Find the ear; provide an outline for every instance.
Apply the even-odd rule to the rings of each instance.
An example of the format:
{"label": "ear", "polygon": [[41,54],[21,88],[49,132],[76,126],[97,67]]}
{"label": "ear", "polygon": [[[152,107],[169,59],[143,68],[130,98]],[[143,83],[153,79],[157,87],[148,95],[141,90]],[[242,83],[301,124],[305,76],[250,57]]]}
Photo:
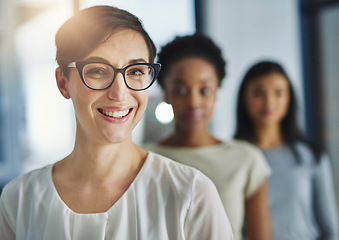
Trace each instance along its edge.
{"label": "ear", "polygon": [[62,72],[60,67],[58,67],[55,72],[56,80],[58,88],[61,93],[66,99],[70,99],[70,96],[68,88],[68,80],[64,75]]}

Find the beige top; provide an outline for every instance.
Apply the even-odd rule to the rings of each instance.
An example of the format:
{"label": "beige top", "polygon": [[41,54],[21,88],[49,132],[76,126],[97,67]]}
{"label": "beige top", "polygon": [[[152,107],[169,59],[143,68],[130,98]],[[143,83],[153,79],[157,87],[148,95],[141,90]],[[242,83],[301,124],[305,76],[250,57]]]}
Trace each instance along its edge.
{"label": "beige top", "polygon": [[163,146],[156,144],[146,144],[144,147],[149,150],[160,154],[170,158],[176,161],[193,167],[199,170],[209,177],[213,181],[216,186],[229,219],[233,232],[235,240],[243,239],[241,232],[244,220],[245,200],[255,193],[265,179],[267,179],[271,171],[260,150],[248,143],[236,140],[232,140],[216,145],[203,147],[185,148]]}

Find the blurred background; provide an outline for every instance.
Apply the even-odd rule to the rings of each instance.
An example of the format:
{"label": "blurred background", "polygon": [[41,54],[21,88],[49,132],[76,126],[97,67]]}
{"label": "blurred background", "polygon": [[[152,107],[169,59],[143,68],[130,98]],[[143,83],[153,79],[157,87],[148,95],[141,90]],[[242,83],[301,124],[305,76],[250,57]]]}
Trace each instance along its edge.
{"label": "blurred background", "polygon": [[[54,36],[59,27],[79,9],[100,4],[116,6],[130,11],[141,19],[158,49],[176,36],[190,34],[201,31],[213,38],[222,49],[224,57],[227,61],[226,78],[220,90],[211,128],[213,133],[222,140],[232,138],[235,125],[235,101],[239,83],[244,73],[251,65],[260,60],[267,59],[278,61],[285,67],[291,78],[298,97],[300,125],[309,139],[324,147],[332,160],[337,199],[339,204],[339,105],[339,24],[339,0],[243,0],[239,1],[229,0],[101,0],[0,0],[0,187],[18,175],[61,159],[69,154],[74,146],[75,122],[71,101],[63,98],[57,88],[54,75],[56,66]],[[172,109],[162,101],[162,92],[157,84],[150,89],[149,105],[143,118],[133,133],[134,141],[139,144],[164,138],[172,128]]]}

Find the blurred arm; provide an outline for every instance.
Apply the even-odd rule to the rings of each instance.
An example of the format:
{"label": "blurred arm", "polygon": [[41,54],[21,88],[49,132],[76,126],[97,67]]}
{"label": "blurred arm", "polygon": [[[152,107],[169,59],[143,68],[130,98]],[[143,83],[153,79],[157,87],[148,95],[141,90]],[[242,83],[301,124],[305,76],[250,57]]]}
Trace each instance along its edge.
{"label": "blurred arm", "polygon": [[250,240],[271,240],[272,238],[271,221],[270,214],[267,197],[267,186],[268,184],[266,179],[259,188],[251,197],[246,200],[245,205],[246,209],[245,211],[246,217],[245,215],[246,223],[247,235]]}

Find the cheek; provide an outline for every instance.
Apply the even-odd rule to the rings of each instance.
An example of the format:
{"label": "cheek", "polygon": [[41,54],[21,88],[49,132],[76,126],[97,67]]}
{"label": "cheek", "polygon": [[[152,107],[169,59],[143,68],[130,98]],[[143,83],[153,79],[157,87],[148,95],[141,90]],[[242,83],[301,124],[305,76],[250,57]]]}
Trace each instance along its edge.
{"label": "cheek", "polygon": [[290,100],[289,97],[287,97],[282,99],[281,98],[280,104],[281,114],[286,115],[288,111],[289,105]]}
{"label": "cheek", "polygon": [[138,110],[141,110],[142,113],[142,115],[145,110],[147,106],[148,102],[148,92],[146,91],[143,91],[139,92],[134,92],[136,93],[132,95],[134,99],[135,98],[137,100],[138,104]]}
{"label": "cheek", "polygon": [[[92,117],[96,110],[96,109],[93,108],[93,102],[95,102],[97,98],[95,95],[89,94],[82,94],[78,93],[77,95],[73,96],[72,100],[75,114],[77,116],[78,120],[82,119],[81,121],[88,119]],[[85,96],[87,97],[82,97]]]}
{"label": "cheek", "polygon": [[166,102],[169,104],[171,104],[174,112],[181,111],[179,110],[184,109],[185,103],[185,101],[183,97],[180,97],[170,93],[171,92],[167,92],[166,95]]}
{"label": "cheek", "polygon": [[209,111],[210,112],[212,113],[213,112],[216,101],[216,96],[214,96],[216,95],[212,96],[206,99],[205,102],[205,106]]}
{"label": "cheek", "polygon": [[85,102],[90,102],[90,99],[92,99],[96,93],[89,89],[82,83],[80,78],[76,75],[76,76],[69,80],[68,89],[72,100],[74,105],[80,105],[80,106],[77,107],[83,107],[81,105],[87,103]]}
{"label": "cheek", "polygon": [[261,105],[261,100],[257,98],[249,97],[248,96],[245,100],[245,105],[246,109],[249,114],[249,115],[253,115],[257,112],[260,111],[261,107],[262,103]]}
{"label": "cheek", "polygon": [[184,105],[183,101],[182,101],[178,98],[174,98],[173,100],[169,102],[171,104],[174,114],[174,115],[178,115],[178,114],[186,111],[185,105]]}
{"label": "cheek", "polygon": [[73,87],[75,88],[70,88],[70,96],[73,103],[74,108],[76,112],[80,111],[88,107],[94,96],[86,89],[82,89],[81,87]]}

